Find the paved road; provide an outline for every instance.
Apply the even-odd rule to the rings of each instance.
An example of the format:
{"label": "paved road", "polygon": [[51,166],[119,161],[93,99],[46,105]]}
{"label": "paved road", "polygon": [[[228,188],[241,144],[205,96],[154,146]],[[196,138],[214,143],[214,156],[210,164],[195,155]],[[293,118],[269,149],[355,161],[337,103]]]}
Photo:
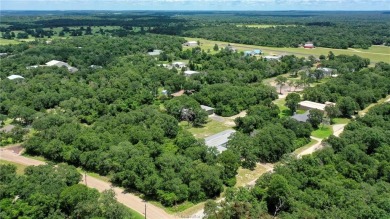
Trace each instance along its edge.
{"label": "paved road", "polygon": [[[116,197],[119,202],[132,209],[140,213],[140,214],[144,214],[145,210],[145,203],[139,197],[129,193],[125,193],[124,189],[114,187],[109,183],[103,181],[88,175],[86,175],[87,187],[94,188],[101,192],[105,190],[112,189],[115,191]],[[17,163],[28,166],[35,165],[33,166],[42,165],[46,163],[41,161],[40,161],[25,157],[24,157],[19,154],[15,153],[11,150],[5,148],[1,148],[0,151],[0,159],[9,161]],[[172,219],[176,217],[167,213],[163,210],[149,203],[146,203],[147,208],[146,213],[147,211],[147,218],[152,219]],[[85,184],[85,178],[83,177],[82,183]]]}

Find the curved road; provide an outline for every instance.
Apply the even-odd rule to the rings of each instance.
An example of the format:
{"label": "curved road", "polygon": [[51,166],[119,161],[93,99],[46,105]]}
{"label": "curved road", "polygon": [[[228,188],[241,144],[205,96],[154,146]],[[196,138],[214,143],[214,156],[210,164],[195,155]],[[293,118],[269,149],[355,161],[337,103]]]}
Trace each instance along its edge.
{"label": "curved road", "polygon": [[[123,188],[114,187],[109,183],[98,179],[88,175],[86,177],[87,185],[88,187],[97,189],[100,192],[105,191],[103,190],[113,189],[116,195],[117,201],[134,210],[140,213],[140,214],[144,214],[145,210],[145,202],[139,197],[129,193],[126,193]],[[12,151],[5,148],[1,148],[0,151],[0,159],[5,160],[24,165],[29,166],[34,165],[32,166],[43,165],[46,163],[44,162],[22,156]],[[147,218],[154,219],[172,219],[176,217],[167,213],[163,210],[149,203],[146,203]],[[83,177],[82,183],[85,184],[85,178]]]}

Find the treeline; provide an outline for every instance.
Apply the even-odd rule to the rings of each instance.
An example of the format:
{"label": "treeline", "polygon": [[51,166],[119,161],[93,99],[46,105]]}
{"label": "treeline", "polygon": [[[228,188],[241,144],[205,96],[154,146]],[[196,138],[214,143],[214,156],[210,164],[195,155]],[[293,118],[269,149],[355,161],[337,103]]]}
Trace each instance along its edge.
{"label": "treeline", "polygon": [[305,156],[301,159],[287,159],[283,165],[277,166],[272,174],[268,173],[262,176],[256,183],[255,187],[250,189],[245,188],[229,189],[226,193],[226,200],[219,204],[208,202],[205,209],[206,218],[266,218],[274,216],[282,218],[387,218],[390,214],[390,210],[388,206],[388,198],[390,194],[390,168],[389,160],[390,140],[389,136],[390,104],[383,104],[371,109],[367,115],[347,125],[344,132],[340,138],[332,136],[327,140],[327,148],[313,155]]}
{"label": "treeline", "polygon": [[77,172],[76,168],[65,164],[33,166],[27,167],[24,171],[24,175],[16,175],[16,166],[8,164],[0,164],[0,185],[1,189],[0,196],[0,217],[5,219],[12,218],[35,218],[39,219],[48,218],[113,218],[120,219],[125,218],[129,219],[134,217],[126,207],[116,202],[115,193],[110,190],[100,193],[95,189],[89,189],[84,185],[78,184],[81,179],[81,174]]}
{"label": "treeline", "polygon": [[351,48],[362,48],[366,49],[372,45],[390,44],[389,38],[390,34],[385,28],[386,24],[376,24],[361,26],[356,26],[351,24],[347,24],[335,26],[306,26],[302,25],[290,26],[279,26],[267,28],[238,27],[236,24],[228,25],[198,27],[177,27],[161,26],[154,28],[151,32],[156,33],[169,34],[173,34],[190,37],[203,38],[210,40],[215,40],[227,42],[254,45],[276,47],[296,47],[301,46],[307,42],[313,42],[315,46],[322,47],[344,49]]}
{"label": "treeline", "polygon": [[[372,103],[376,102],[380,99],[386,97],[390,92],[390,65],[385,63],[379,63],[374,66],[376,67],[367,68],[353,72],[345,72],[339,75],[339,77],[331,79],[325,83],[317,86],[308,88],[303,91],[303,98],[311,101],[323,103],[327,101],[335,102],[337,106],[340,110],[343,116],[348,117],[352,116],[355,112],[355,111],[363,109]],[[345,56],[337,57],[332,62],[337,62],[341,65],[345,64]],[[358,68],[357,64],[355,68]]]}

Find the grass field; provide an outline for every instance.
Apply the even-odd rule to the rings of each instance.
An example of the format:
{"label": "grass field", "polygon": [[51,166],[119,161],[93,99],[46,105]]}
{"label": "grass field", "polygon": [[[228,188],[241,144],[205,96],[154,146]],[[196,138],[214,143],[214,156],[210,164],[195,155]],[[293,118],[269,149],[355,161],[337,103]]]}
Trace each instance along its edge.
{"label": "grass field", "polygon": [[315,130],[311,133],[312,136],[323,139],[328,137],[333,134],[332,127],[330,126],[321,126],[319,129]]}
{"label": "grass field", "polygon": [[[254,49],[261,49],[264,53],[266,55],[289,54],[293,54],[301,57],[306,56],[313,55],[318,57],[320,55],[327,55],[331,51],[336,55],[344,54],[347,55],[357,55],[364,58],[368,58],[374,63],[382,61],[390,63],[390,47],[382,46],[373,46],[366,50],[360,49],[351,49],[353,48],[345,49],[334,49],[318,47],[313,49],[295,48],[287,48],[269,47],[263,46],[249,45],[234,43],[229,43],[232,45],[239,51],[242,51]],[[206,50],[208,49],[212,49],[215,44],[218,44],[220,48],[228,45],[228,42],[216,41],[208,40],[200,38],[184,38],[188,40],[200,41],[202,49]]]}
{"label": "grass field", "polygon": [[256,164],[256,168],[253,170],[244,169],[241,167],[239,167],[237,176],[236,177],[236,183],[235,187],[240,187],[244,186],[248,183],[258,178],[267,171],[266,170],[266,169],[258,164]]}
{"label": "grass field", "polygon": [[280,26],[281,27],[288,27],[297,26],[295,25],[278,25],[262,24],[241,24],[239,25],[235,25],[238,27],[242,27],[246,26],[244,27],[257,28],[268,28]]}
{"label": "grass field", "polygon": [[179,125],[184,128],[190,132],[197,138],[205,138],[231,128],[231,126],[229,126],[223,123],[224,122],[220,122],[213,120],[209,119],[207,123],[202,127],[196,127],[188,126],[188,123],[184,121],[180,122]]}
{"label": "grass field", "polygon": [[333,124],[348,124],[351,120],[347,118],[336,118],[332,119]]}
{"label": "grass field", "polygon": [[4,45],[15,44],[17,44],[21,42],[16,40],[11,40],[0,38],[0,45]]}
{"label": "grass field", "polygon": [[309,148],[315,144],[319,142],[318,141],[313,139],[311,139],[311,141],[307,144],[297,149],[292,153],[296,155],[297,155]]}
{"label": "grass field", "polygon": [[24,173],[24,171],[27,166],[17,163],[16,163],[9,161],[4,160],[0,160],[0,164],[11,164],[16,166],[17,168],[16,173],[19,175],[23,175]]}

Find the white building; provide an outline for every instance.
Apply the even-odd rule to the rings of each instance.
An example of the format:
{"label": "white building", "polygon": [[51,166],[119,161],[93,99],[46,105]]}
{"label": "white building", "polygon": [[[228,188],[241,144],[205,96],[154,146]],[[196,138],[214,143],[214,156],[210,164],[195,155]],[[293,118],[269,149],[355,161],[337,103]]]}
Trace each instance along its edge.
{"label": "white building", "polygon": [[183,46],[187,46],[191,47],[198,46],[198,42],[196,41],[189,41],[185,43],[184,42]]}
{"label": "white building", "polygon": [[56,60],[52,60],[48,62],[47,61],[46,66],[52,67],[50,66],[65,67],[67,68],[69,72],[73,73],[77,71],[78,71],[78,69],[69,65],[68,63]]}
{"label": "white building", "polygon": [[11,75],[7,77],[9,80],[22,79],[23,79],[25,78],[19,75]]}
{"label": "white building", "polygon": [[199,74],[201,72],[189,70],[185,70],[187,71],[184,71],[184,75],[188,77],[195,74]]}

